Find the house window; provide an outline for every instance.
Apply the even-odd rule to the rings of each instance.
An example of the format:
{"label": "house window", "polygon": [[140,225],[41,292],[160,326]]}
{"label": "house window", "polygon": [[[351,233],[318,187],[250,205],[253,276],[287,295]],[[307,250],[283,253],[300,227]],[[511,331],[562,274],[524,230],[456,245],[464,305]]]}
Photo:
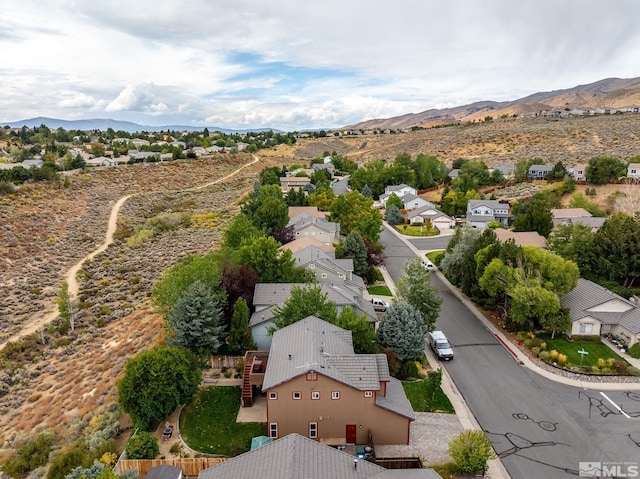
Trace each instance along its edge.
{"label": "house window", "polygon": [[345,279],[345,274],[339,274],[339,276],[341,279]]}
{"label": "house window", "polygon": [[296,400],[300,400],[302,399],[302,395],[300,391],[294,391],[292,394],[293,399]]}
{"label": "house window", "polygon": [[310,422],[309,425],[309,438],[310,438],[314,439],[318,437],[317,430],[317,422]]}
{"label": "house window", "polygon": [[579,333],[582,334],[592,334],[593,328],[593,323],[581,323]]}
{"label": "house window", "polygon": [[322,273],[321,277],[324,279],[328,278],[327,277],[327,273]]}
{"label": "house window", "polygon": [[314,400],[319,400],[320,398],[320,392],[318,391],[312,391],[311,394],[311,399]]}
{"label": "house window", "polygon": [[306,380],[309,381],[317,381],[317,372],[313,371],[309,371],[306,375]]}
{"label": "house window", "polygon": [[277,392],[269,392],[269,399],[272,400],[277,400],[278,396],[277,398]]}
{"label": "house window", "polygon": [[278,438],[278,427],[277,423],[270,423],[269,429],[269,433],[271,438],[276,439]]}
{"label": "house window", "polygon": [[337,400],[340,399],[340,392],[338,391],[332,391],[331,395],[331,399],[333,400]]}
{"label": "house window", "polygon": [[367,398],[372,398],[373,396],[373,392],[371,391],[365,391],[364,393],[364,397]]}

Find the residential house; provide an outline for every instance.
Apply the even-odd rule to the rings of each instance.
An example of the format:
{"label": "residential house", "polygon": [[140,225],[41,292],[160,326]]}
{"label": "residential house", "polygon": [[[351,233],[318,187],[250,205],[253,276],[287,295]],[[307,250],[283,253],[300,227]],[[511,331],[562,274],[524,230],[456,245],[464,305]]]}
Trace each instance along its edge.
{"label": "residential house", "polygon": [[460,169],[457,168],[450,170],[448,173],[449,178],[453,180],[454,179],[458,178],[460,173]]}
{"label": "residential house", "polygon": [[552,218],[554,226],[570,224],[578,222],[584,218],[592,217],[592,214],[583,208],[561,208],[557,209],[551,209]]}
{"label": "residential house", "polygon": [[561,305],[569,309],[572,322],[571,335],[611,335],[616,336],[624,340],[628,347],[640,341],[640,308],[635,304],[599,285],[583,278],[579,278],[576,288],[567,294],[560,298]]}
{"label": "residential house", "polygon": [[296,239],[282,246],[283,249],[287,249],[294,253],[310,246],[314,246],[319,249],[328,253],[332,253],[335,251],[335,247],[332,245],[327,245],[316,239],[312,237],[308,236],[304,236]]}
{"label": "residential house", "polygon": [[544,180],[546,175],[553,170],[553,165],[531,165],[528,170],[527,175],[527,179],[532,180]]}
{"label": "residential house", "polygon": [[514,178],[516,166],[513,164],[494,164],[488,168],[490,175],[495,169],[501,172],[503,176],[506,180],[510,180]]}
{"label": "residential house", "polygon": [[542,248],[546,248],[547,242],[545,238],[536,231],[528,232],[516,232],[501,228],[496,228],[494,231],[498,240],[504,243],[512,239],[517,246],[534,246]]}
{"label": "residential house", "polygon": [[181,469],[167,464],[160,465],[150,468],[145,477],[145,479],[183,479],[183,474]]}
{"label": "residential house", "polygon": [[229,459],[219,464],[201,471],[197,479],[227,479],[250,478],[271,479],[402,479],[442,479],[433,469],[387,469],[365,460],[357,461],[353,455],[296,433],[292,433],[259,448]]}
{"label": "residential house", "polygon": [[328,221],[326,219],[317,217],[306,213],[304,213],[291,218],[287,226],[293,226],[296,239],[305,236],[310,236],[314,237],[326,245],[331,245],[340,241],[340,224]]}
{"label": "residential house", "polygon": [[335,259],[335,253],[326,252],[315,246],[309,246],[292,254],[293,258],[296,262],[296,266],[307,269],[315,275],[317,282],[321,284],[342,285],[350,286],[354,291],[357,289],[361,298],[366,287],[362,278],[353,273],[354,268],[353,259]]}
{"label": "residential house", "polygon": [[331,162],[324,162],[322,163],[316,163],[312,165],[312,170],[315,172],[319,171],[324,170],[328,171],[331,174],[333,174],[335,170],[335,165]]}
{"label": "residential house", "polygon": [[288,206],[288,215],[290,220],[301,214],[308,214],[320,218],[326,218],[326,212],[321,211],[315,206]]}
{"label": "residential house", "polygon": [[[259,350],[269,350],[272,338],[268,331],[273,328],[274,309],[278,306],[282,306],[290,297],[293,287],[305,288],[313,285],[301,283],[257,283],[254,289],[253,305],[255,310],[250,319],[250,327],[253,338]],[[374,327],[378,320],[377,316],[372,304],[362,298],[361,293],[357,288],[346,283],[340,285],[320,284],[322,293],[326,295],[328,300],[335,304],[339,315],[344,307],[350,306],[357,314],[364,314]]]}
{"label": "residential house", "polygon": [[444,213],[438,210],[433,206],[428,205],[423,207],[412,210],[407,213],[407,218],[411,224],[424,224],[430,221],[432,226],[440,230],[452,228],[455,226],[455,220]]}
{"label": "residential house", "polygon": [[640,163],[629,163],[627,170],[627,178],[640,179]]}
{"label": "residential house", "polygon": [[424,207],[430,206],[431,208],[435,208],[435,205],[429,201],[421,197],[414,194],[406,194],[400,198],[402,202],[404,210],[412,210]]}
{"label": "residential house", "polygon": [[400,382],[390,376],[386,354],[354,354],[352,333],[313,316],[309,316],[274,333],[262,389],[267,398],[267,419],[268,435],[274,439],[294,433],[300,434],[330,445],[368,444],[370,434],[374,444],[409,444],[410,426],[414,418],[413,411]]}
{"label": "residential house", "polygon": [[294,170],[286,172],[286,176],[295,176],[299,173],[303,173],[310,177],[314,172],[314,170],[310,168],[303,168],[301,167]]}
{"label": "residential house", "polygon": [[413,195],[417,195],[417,191],[416,189],[405,184],[398,185],[389,185],[385,187],[385,191],[379,198],[382,205],[385,205],[388,199],[391,194],[396,194],[400,199],[404,196],[409,194]]}
{"label": "residential house", "polygon": [[485,228],[489,222],[497,221],[506,226],[510,217],[510,203],[497,200],[469,200],[467,203],[467,211],[466,216],[467,224],[477,228]]}
{"label": "residential house", "polygon": [[586,181],[586,171],[587,165],[585,164],[577,164],[573,166],[573,173],[572,173],[574,181]]}
{"label": "residential house", "polygon": [[142,139],[138,138],[132,138],[134,139],[130,139],[130,141],[136,148],[140,148],[142,146],[149,146],[150,144],[151,143],[147,140]]}
{"label": "residential house", "polygon": [[304,177],[291,176],[287,177],[279,177],[281,190],[286,193],[291,189],[296,190],[302,188],[310,183],[311,179],[308,177]]}
{"label": "residential house", "polygon": [[107,158],[103,156],[97,156],[99,157],[92,158],[85,161],[86,165],[92,167],[104,167],[117,166],[117,162],[111,159]]}

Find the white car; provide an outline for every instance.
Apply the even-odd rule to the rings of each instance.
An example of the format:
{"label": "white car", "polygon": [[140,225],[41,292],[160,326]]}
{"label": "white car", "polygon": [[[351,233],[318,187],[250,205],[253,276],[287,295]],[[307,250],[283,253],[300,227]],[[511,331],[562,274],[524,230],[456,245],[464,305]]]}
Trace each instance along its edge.
{"label": "white car", "polygon": [[373,305],[375,311],[378,311],[383,312],[387,310],[389,306],[388,302],[382,299],[378,298],[373,298],[372,297],[371,302]]}
{"label": "white car", "polygon": [[436,268],[435,267],[430,261],[425,259],[421,261],[422,266],[426,268],[427,270],[432,271]]}

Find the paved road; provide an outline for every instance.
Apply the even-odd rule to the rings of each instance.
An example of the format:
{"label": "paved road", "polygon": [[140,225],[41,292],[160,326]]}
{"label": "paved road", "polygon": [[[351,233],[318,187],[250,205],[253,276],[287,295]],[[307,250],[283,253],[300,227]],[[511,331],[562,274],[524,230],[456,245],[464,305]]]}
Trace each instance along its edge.
{"label": "paved road", "polygon": [[[455,348],[456,358],[444,365],[476,418],[491,440],[504,465],[513,479],[553,479],[574,478],[578,476],[579,462],[613,461],[632,462],[640,461],[640,393],[627,391],[606,392],[606,396],[623,409],[629,418],[625,417],[610,401],[597,390],[578,389],[548,380],[517,364],[510,355],[446,286],[435,275],[432,282],[441,292],[443,303],[437,327],[444,330]],[[393,279],[397,280],[407,259],[415,255],[391,233],[385,230],[380,241],[386,246],[387,268]]]}
{"label": "paved road", "polygon": [[336,196],[340,195],[341,194],[347,194],[348,192],[348,183],[349,177],[347,176],[342,178],[335,181],[331,184],[331,188]]}
{"label": "paved road", "polygon": [[410,242],[419,250],[442,250],[446,248],[451,238],[451,235],[442,235],[438,236],[415,239],[411,239]]}

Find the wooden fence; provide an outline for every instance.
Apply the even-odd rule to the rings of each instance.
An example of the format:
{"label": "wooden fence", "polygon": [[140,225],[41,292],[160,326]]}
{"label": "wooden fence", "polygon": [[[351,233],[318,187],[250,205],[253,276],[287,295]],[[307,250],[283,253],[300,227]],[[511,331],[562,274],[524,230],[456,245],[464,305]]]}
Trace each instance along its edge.
{"label": "wooden fence", "polygon": [[165,459],[143,460],[121,460],[117,463],[115,472],[121,475],[124,471],[131,470],[135,471],[139,477],[145,476],[152,467],[163,465],[170,465],[181,469],[185,476],[195,477],[203,470],[221,463],[227,460],[227,458],[219,458],[204,457],[200,458],[183,458]]}
{"label": "wooden fence", "polygon": [[211,356],[210,361],[210,365],[212,369],[220,369],[224,368],[235,369],[240,361],[243,360],[243,356]]}

